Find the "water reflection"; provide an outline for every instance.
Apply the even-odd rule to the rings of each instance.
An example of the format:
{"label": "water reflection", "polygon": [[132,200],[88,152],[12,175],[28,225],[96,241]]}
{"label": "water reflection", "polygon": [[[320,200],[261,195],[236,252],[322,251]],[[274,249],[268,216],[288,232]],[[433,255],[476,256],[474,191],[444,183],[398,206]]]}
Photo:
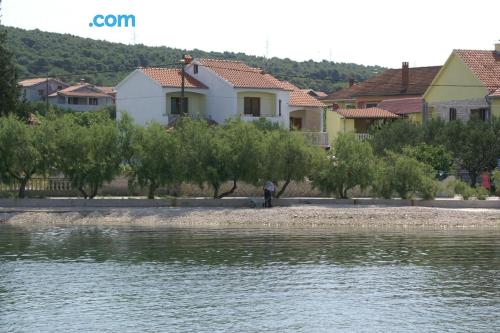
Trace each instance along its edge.
{"label": "water reflection", "polygon": [[86,226],[47,226],[27,227],[0,225],[0,331],[206,331],[295,331],[302,332],[339,330],[354,331],[406,331],[494,331],[500,324],[496,314],[500,309],[500,233],[493,231],[435,231],[379,232],[356,230],[203,229]]}

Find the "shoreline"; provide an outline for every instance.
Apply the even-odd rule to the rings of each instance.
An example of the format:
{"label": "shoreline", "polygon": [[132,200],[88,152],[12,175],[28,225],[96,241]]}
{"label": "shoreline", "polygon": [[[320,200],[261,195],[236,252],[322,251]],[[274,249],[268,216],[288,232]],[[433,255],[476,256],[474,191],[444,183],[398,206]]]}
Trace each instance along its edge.
{"label": "shoreline", "polygon": [[500,229],[500,210],[490,209],[451,209],[445,208],[369,206],[333,205],[299,205],[288,207],[276,207],[269,209],[212,207],[199,207],[113,208],[100,207],[28,208],[13,207],[9,208],[0,208],[0,224],[4,224],[24,226],[39,225],[95,225],[104,226],[108,225],[198,227],[250,227],[307,228],[327,227],[344,228],[376,228],[391,229],[412,228],[435,229]]}

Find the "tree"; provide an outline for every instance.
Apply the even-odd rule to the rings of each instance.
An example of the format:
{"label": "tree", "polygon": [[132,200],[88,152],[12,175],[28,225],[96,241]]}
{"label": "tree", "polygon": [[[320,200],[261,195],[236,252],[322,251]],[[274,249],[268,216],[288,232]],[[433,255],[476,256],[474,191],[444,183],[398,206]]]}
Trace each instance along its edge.
{"label": "tree", "polygon": [[493,127],[493,123],[483,121],[472,118],[469,122],[465,123],[458,121],[449,122],[444,130],[445,141],[448,149],[453,152],[459,167],[465,169],[469,172],[471,186],[475,187],[477,178],[480,173],[486,169],[494,167],[499,149],[500,140]]}
{"label": "tree", "polygon": [[106,182],[110,181],[119,173],[121,160],[118,137],[118,130],[113,121],[108,121],[101,123],[93,124],[88,127],[81,126],[77,124],[71,119],[66,116],[59,119],[58,130],[55,137],[56,141],[58,156],[57,161],[57,167],[65,176],[69,178],[73,186],[79,190],[85,199],[91,199],[95,197],[99,188]]}
{"label": "tree", "polygon": [[403,119],[384,124],[377,128],[373,128],[371,143],[374,151],[378,155],[382,155],[387,150],[399,153],[401,152],[403,147],[415,145],[423,141],[423,129],[420,125]]}
{"label": "tree", "polygon": [[175,183],[180,178],[179,171],[178,143],[176,138],[172,133],[166,132],[164,127],[157,123],[150,123],[146,128],[140,127],[135,131],[132,146],[133,155],[130,159],[130,164],[134,175],[141,186],[148,186],[148,198],[152,200],[158,187]]}
{"label": "tree", "polygon": [[277,192],[276,197],[279,198],[285,191],[291,181],[303,181],[310,171],[312,165],[313,155],[318,148],[309,146],[305,142],[304,137],[301,133],[297,132],[282,130],[274,130],[266,133],[265,148],[262,165],[261,179],[265,180],[284,181],[283,186]]}
{"label": "tree", "polygon": [[434,171],[431,167],[411,157],[389,151],[387,151],[385,156],[379,159],[374,175],[373,185],[373,189],[375,193],[385,198],[391,198],[394,191],[403,199],[407,199],[419,193],[426,199],[434,198],[436,191],[436,183],[434,179]]}
{"label": "tree", "polygon": [[347,198],[347,191],[358,185],[363,189],[371,184],[373,176],[373,168],[375,160],[371,146],[368,142],[356,140],[355,136],[348,134],[344,134],[337,137],[334,143],[333,150],[329,151],[315,166],[315,170],[312,177],[314,186],[327,193],[333,193],[339,198]]}
{"label": "tree", "polygon": [[5,116],[11,114],[15,114],[17,109],[20,95],[20,89],[18,85],[18,81],[16,68],[13,62],[13,54],[7,47],[7,32],[0,26],[0,116]]}
{"label": "tree", "polygon": [[442,145],[431,145],[423,143],[414,146],[407,146],[403,147],[402,151],[404,155],[411,157],[417,160],[433,167],[436,172],[442,171],[443,172],[448,173],[452,165],[453,161],[453,157],[451,153]]}
{"label": "tree", "polygon": [[26,195],[26,186],[30,179],[36,174],[43,174],[47,172],[51,166],[55,149],[52,139],[54,134],[53,130],[49,122],[43,122],[39,125],[28,125],[12,116],[0,117],[0,175],[4,182],[10,182],[17,181],[19,185],[18,197],[23,199]]}
{"label": "tree", "polygon": [[259,172],[263,159],[264,147],[262,137],[262,132],[257,129],[255,124],[241,121],[242,120],[230,120],[220,127],[219,136],[215,141],[219,140],[220,147],[218,151],[223,165],[222,178],[226,177],[233,182],[232,188],[228,191],[218,195],[217,199],[232,194],[236,190],[238,181],[243,181],[250,184],[256,184],[259,179]]}

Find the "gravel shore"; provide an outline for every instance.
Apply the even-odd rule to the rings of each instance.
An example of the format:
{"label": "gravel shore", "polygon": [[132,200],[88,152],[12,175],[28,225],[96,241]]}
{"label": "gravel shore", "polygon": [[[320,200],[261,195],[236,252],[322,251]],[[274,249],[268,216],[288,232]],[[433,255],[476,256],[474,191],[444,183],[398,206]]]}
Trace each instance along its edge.
{"label": "gravel shore", "polygon": [[218,226],[245,226],[256,227],[263,226],[286,227],[331,227],[394,228],[399,227],[450,228],[500,228],[500,210],[460,209],[451,209],[412,207],[392,207],[370,206],[361,207],[343,206],[319,206],[305,205],[290,207],[278,207],[270,209],[252,209],[204,208],[154,208],[86,209],[82,208],[58,209],[17,210],[13,209],[0,211],[0,223],[23,225],[42,224],[135,225],[161,225],[201,227]]}

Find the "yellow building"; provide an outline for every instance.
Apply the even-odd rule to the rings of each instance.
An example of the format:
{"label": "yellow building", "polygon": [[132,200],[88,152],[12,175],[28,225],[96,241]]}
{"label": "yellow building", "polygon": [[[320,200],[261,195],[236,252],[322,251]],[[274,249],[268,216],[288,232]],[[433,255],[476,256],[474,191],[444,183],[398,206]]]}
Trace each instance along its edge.
{"label": "yellow building", "polygon": [[361,140],[369,138],[369,129],[372,125],[381,123],[399,118],[399,116],[391,112],[378,108],[368,108],[364,109],[340,109],[335,111],[331,110],[327,111],[326,122],[328,137],[332,142],[340,133],[353,133],[357,138]]}
{"label": "yellow building", "polygon": [[495,50],[454,50],[423,96],[427,107],[424,118],[440,118],[447,121],[459,119],[465,121],[475,116],[487,121],[493,116],[500,117],[500,43],[495,45]]}

